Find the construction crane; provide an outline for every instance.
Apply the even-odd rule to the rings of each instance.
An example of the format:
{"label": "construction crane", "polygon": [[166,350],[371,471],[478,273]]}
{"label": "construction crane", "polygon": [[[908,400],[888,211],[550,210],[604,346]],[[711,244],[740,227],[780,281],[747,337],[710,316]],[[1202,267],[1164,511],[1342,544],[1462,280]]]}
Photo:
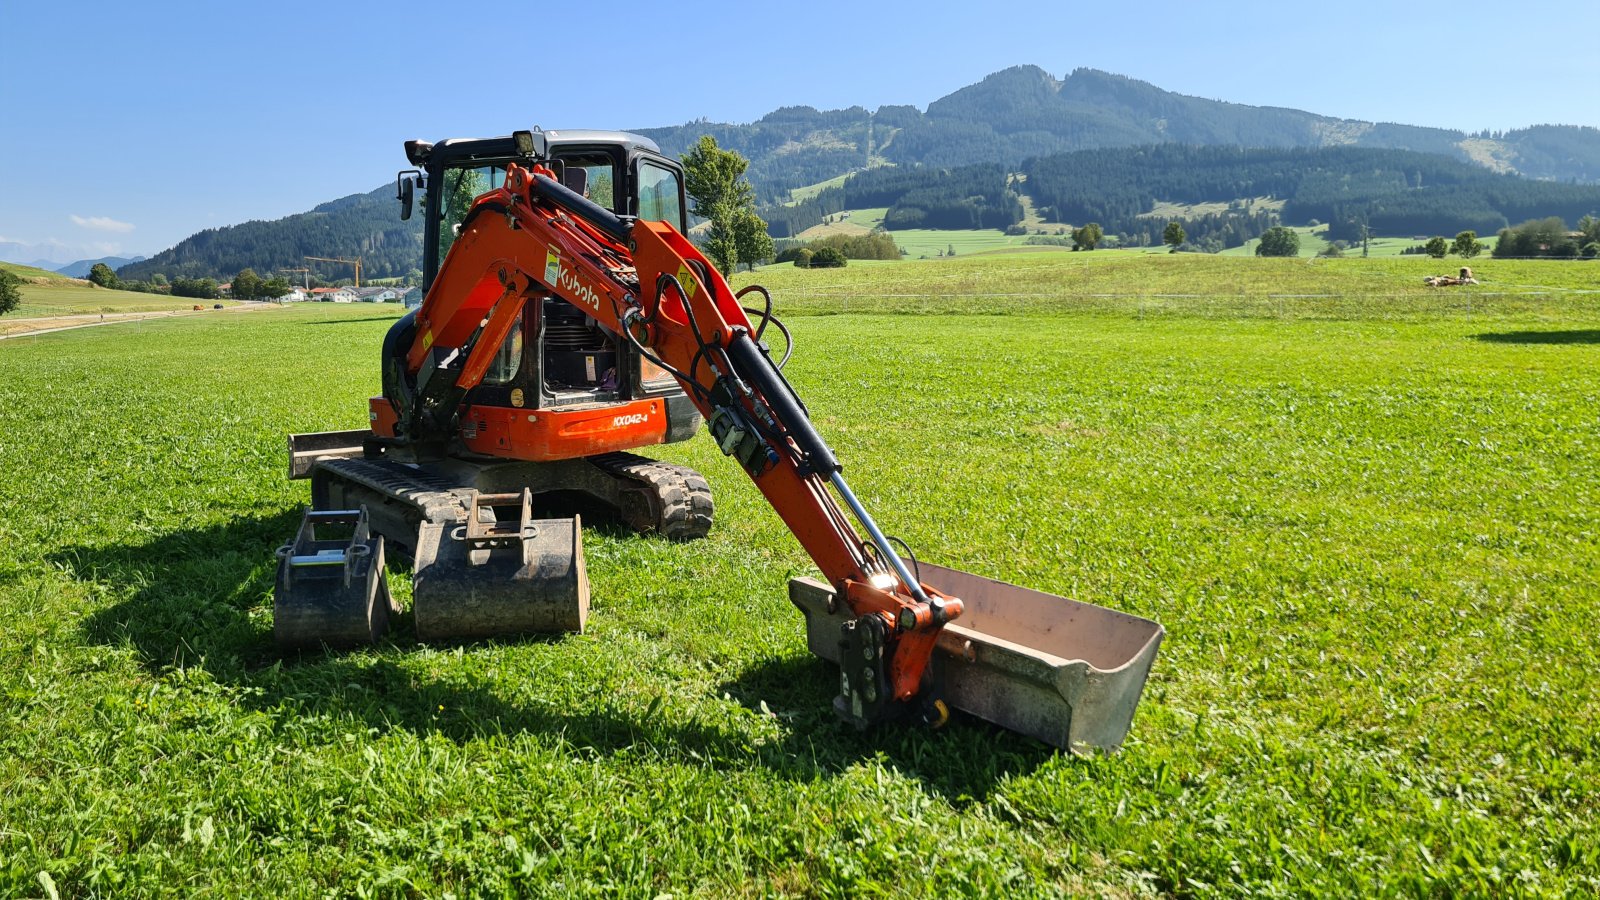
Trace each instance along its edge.
{"label": "construction crane", "polygon": [[309,273],[310,269],[305,267],[297,268],[282,268],[278,270],[281,273],[302,273],[303,279],[303,285],[304,289],[309,290]]}
{"label": "construction crane", "polygon": [[354,282],[354,287],[360,288],[361,284],[361,277],[362,257],[350,258],[327,258],[308,256],[303,257],[308,260],[324,261],[353,264],[355,277]]}

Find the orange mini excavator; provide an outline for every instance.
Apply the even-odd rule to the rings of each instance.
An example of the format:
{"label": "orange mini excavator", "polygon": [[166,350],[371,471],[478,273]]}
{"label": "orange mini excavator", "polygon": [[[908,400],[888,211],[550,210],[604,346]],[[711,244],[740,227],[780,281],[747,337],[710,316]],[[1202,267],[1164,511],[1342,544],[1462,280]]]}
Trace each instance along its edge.
{"label": "orange mini excavator", "polygon": [[[382,348],[383,396],[371,399],[368,430],[290,436],[291,477],[311,477],[313,504],[295,539],[281,549],[273,628],[284,647],[375,641],[394,612],[383,575],[385,543],[412,556],[414,626],[422,641],[583,629],[589,598],[578,515],[548,515],[575,506],[675,540],[702,537],[711,526],[713,507],[707,481],[692,470],[636,456],[628,450],[689,438],[704,421],[718,447],[751,478],[816,563],[822,577],[793,579],[789,597],[806,618],[809,648],[840,667],[837,713],[859,727],[908,715],[941,723],[952,706],[1063,748],[1115,750],[1127,731],[1163,632],[1155,622],[922,562],[897,548],[850,489],[839,461],[781,371],[791,345],[764,289],[752,286],[736,294],[687,237],[682,167],[645,138],[623,132],[532,130],[500,138],[406,143],[413,169],[399,173],[398,190],[404,219],[420,186],[425,190],[424,301],[390,328]],[[785,353],[775,361],[764,339],[769,328],[785,334]]]}

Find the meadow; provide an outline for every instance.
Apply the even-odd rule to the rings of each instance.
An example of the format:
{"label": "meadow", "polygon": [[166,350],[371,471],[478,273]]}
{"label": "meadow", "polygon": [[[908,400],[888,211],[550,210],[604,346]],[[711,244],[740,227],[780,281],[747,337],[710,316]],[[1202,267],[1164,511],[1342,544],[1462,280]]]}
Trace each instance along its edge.
{"label": "meadow", "polygon": [[[584,636],[438,647],[419,645],[405,621],[376,649],[282,655],[271,644],[273,549],[291,536],[308,488],[285,480],[285,433],[357,427],[378,384],[377,346],[394,312],[318,304],[262,316],[202,316],[93,328],[0,347],[0,896],[1400,896],[1588,896],[1600,891],[1600,650],[1594,640],[1600,551],[1600,268],[1578,263],[1484,263],[1484,286],[1445,294],[1420,286],[1430,260],[1248,260],[1126,254],[1031,253],[803,270],[777,265],[738,279],[768,284],[799,345],[787,372],[880,522],[927,559],[1159,620],[1168,631],[1127,744],[1115,757],[1074,758],[974,721],[857,733],[833,719],[834,672],[810,656],[784,585],[812,566],[755,489],[703,436],[654,453],[708,473],[718,517],[709,539],[679,546],[595,526],[584,536],[595,604]],[[398,567],[391,582],[405,603],[410,581]]]}
{"label": "meadow", "polygon": [[203,302],[208,308],[214,301],[201,301],[185,298],[99,288],[84,280],[68,278],[52,272],[14,264],[0,264],[24,280],[21,288],[22,302],[18,309],[0,319],[0,330],[8,323],[21,318],[50,318],[98,313],[148,312],[192,309],[194,304]]}

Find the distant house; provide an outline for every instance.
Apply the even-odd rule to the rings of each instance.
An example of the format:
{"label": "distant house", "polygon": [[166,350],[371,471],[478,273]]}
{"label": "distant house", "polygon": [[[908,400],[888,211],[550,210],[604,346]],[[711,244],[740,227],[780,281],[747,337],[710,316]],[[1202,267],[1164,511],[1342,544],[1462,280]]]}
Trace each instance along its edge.
{"label": "distant house", "polygon": [[356,301],[374,303],[389,302],[398,298],[399,294],[394,288],[384,287],[367,287],[365,288],[351,289]]}
{"label": "distant house", "polygon": [[338,288],[316,288],[311,290],[311,299],[321,302],[330,302],[347,303],[354,302],[356,298],[352,288],[346,287]]}
{"label": "distant house", "polygon": [[279,302],[305,302],[308,298],[307,292],[303,288],[295,287],[290,289],[289,293],[277,298]]}
{"label": "distant house", "polygon": [[407,309],[412,309],[419,308],[423,299],[423,291],[418,287],[408,287],[400,291],[399,299]]}
{"label": "distant house", "polygon": [[232,297],[232,283],[227,283],[218,285],[218,291],[221,297]]}

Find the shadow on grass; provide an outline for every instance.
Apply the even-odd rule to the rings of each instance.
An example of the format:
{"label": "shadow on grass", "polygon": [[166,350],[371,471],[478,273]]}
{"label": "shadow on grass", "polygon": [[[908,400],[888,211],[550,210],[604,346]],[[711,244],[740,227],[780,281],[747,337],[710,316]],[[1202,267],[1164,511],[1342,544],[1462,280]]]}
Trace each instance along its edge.
{"label": "shadow on grass", "polygon": [[370,316],[358,318],[332,319],[298,323],[316,326],[332,326],[356,324],[378,321],[395,322],[401,317],[393,314],[393,316]]}
{"label": "shadow on grass", "polygon": [[[759,767],[778,777],[802,781],[837,776],[853,764],[876,757],[921,779],[953,802],[984,798],[1007,775],[1033,769],[1057,754],[1049,747],[972,720],[959,720],[938,733],[908,723],[859,732],[837,720],[830,709],[838,674],[832,666],[807,655],[755,663],[718,688],[754,715],[774,715],[782,725],[782,737],[757,743],[738,725],[679,721],[675,710],[644,709],[637,697],[589,696],[572,705],[569,693],[552,690],[549,703],[508,701],[485,683],[461,679],[457,666],[440,676],[403,663],[420,647],[412,635],[409,614],[403,615],[380,647],[356,652],[279,652],[268,629],[249,617],[272,591],[276,563],[272,552],[299,526],[298,510],[284,512],[166,534],[149,543],[108,547],[68,547],[52,555],[52,562],[79,579],[137,588],[130,598],[88,617],[82,629],[90,642],[132,647],[152,675],[177,666],[203,669],[219,682],[244,688],[236,701],[278,717],[354,719],[379,732],[401,729],[463,743],[500,735],[526,733],[558,735],[563,744],[607,754],[648,752],[652,758],[738,770]],[[494,651],[493,645],[468,645],[462,652]],[[561,644],[566,639],[556,636],[523,642]],[[795,640],[803,646],[804,636],[797,620]]]}
{"label": "shadow on grass", "polygon": [[1479,341],[1497,343],[1530,344],[1600,344],[1600,330],[1584,330],[1538,331],[1523,331],[1496,333],[1481,333],[1473,336]]}

